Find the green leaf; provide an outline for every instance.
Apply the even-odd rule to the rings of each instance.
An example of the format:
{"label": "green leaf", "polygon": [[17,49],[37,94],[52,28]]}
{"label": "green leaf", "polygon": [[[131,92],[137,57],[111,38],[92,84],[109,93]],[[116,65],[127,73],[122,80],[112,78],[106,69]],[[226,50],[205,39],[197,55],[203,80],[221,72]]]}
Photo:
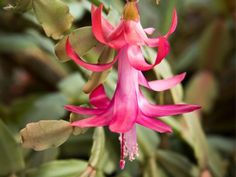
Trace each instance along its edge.
{"label": "green leaf", "polygon": [[157,157],[157,161],[171,174],[176,177],[199,177],[200,173],[199,169],[193,164],[185,157],[181,155],[170,151],[162,150],[158,150],[156,155]]}
{"label": "green leaf", "polygon": [[104,173],[100,171],[96,172],[96,177],[105,177]]}
{"label": "green leaf", "polygon": [[[114,49],[104,46],[103,45],[98,43],[94,37],[92,33],[91,26],[87,27],[80,28],[74,31],[68,36],[66,36],[59,42],[57,44],[55,48],[55,52],[60,61],[65,61],[70,60],[67,55],[65,50],[65,46],[66,40],[69,36],[70,41],[71,42],[73,47],[78,54],[78,55],[84,59],[88,62],[95,63],[106,63],[112,60],[114,56]],[[100,72],[94,72],[90,75],[89,80],[84,86],[83,90],[86,94],[90,92],[100,84],[103,83],[105,79],[110,71],[111,70],[106,70],[108,71]],[[86,71],[85,72],[88,74]]]}
{"label": "green leaf", "polygon": [[84,79],[81,75],[81,74],[77,72],[70,75],[61,81],[58,85],[60,91],[69,98],[70,102],[77,101],[81,104],[89,102],[88,101],[88,95],[84,94],[82,88],[85,83]]}
{"label": "green leaf", "polygon": [[[108,75],[110,71],[111,70],[107,70],[103,72],[93,72],[89,78],[88,82],[84,85],[83,90],[85,93],[89,93],[95,89],[99,84],[103,84],[103,83]],[[114,50],[108,47],[105,47],[100,56],[98,60],[98,63],[101,64],[107,63],[111,61],[113,59],[114,55]]]}
{"label": "green leaf", "polygon": [[1,49],[0,47],[0,52],[12,52],[21,50],[29,48],[28,49],[36,48],[37,46],[31,39],[29,36],[30,35],[24,34],[19,35],[17,34],[10,34],[0,33],[0,43]]}
{"label": "green leaf", "polygon": [[158,146],[160,142],[160,140],[157,134],[153,131],[142,126],[137,125],[136,128],[137,128],[137,132],[138,142],[140,149],[145,157],[151,157]]}
{"label": "green leaf", "polygon": [[75,30],[68,35],[66,36],[57,43],[55,47],[55,52],[57,56],[60,61],[67,61],[71,59],[67,56],[65,49],[65,46],[68,36],[73,47],[78,54],[78,55],[82,57],[83,56],[91,49],[97,46],[98,44],[92,33],[91,26],[88,26],[86,27],[79,28]]}
{"label": "green leaf", "polygon": [[0,150],[1,154],[0,163],[0,175],[5,175],[16,172],[23,169],[25,165],[24,166],[24,162],[23,155],[21,149],[19,145],[15,140],[9,129],[7,127],[2,121],[0,118]]}
{"label": "green leaf", "polygon": [[166,173],[164,171],[156,162],[155,158],[149,158],[146,163],[145,165],[144,176],[145,177],[157,177],[155,176],[162,177],[167,177]]}
{"label": "green leaf", "polygon": [[66,98],[63,94],[59,93],[51,93],[53,94],[48,94],[41,97],[34,102],[31,109],[24,115],[24,118],[27,124],[28,121],[38,121],[44,119],[58,119],[64,116],[66,112],[63,108],[63,106],[67,104],[68,102]]}
{"label": "green leaf", "polygon": [[225,68],[223,68],[225,59],[230,51],[231,47],[233,44],[233,39],[231,39],[230,33],[227,24],[226,20],[216,19],[209,24],[200,39],[198,45],[199,43],[199,49],[200,53],[199,54],[199,67],[202,68],[207,68],[208,70],[219,71],[220,71]]}
{"label": "green leaf", "polygon": [[[106,165],[103,163],[102,164],[102,160],[104,157],[105,139],[105,135],[104,130],[102,127],[99,127],[95,129],[93,137],[93,144],[90,157],[89,159],[88,166],[80,175],[80,177],[86,177],[95,176],[98,172],[102,170],[102,165]],[[102,175],[102,173],[99,174]]]}
{"label": "green leaf", "polygon": [[116,176],[117,177],[131,177],[131,176],[128,172],[124,171],[123,172]]}
{"label": "green leaf", "polygon": [[27,168],[36,168],[41,165],[45,163],[49,163],[48,162],[56,160],[59,155],[60,151],[60,149],[58,148],[50,148],[52,149],[47,149],[43,151],[28,151],[30,152],[30,156],[26,156],[28,157],[27,160]]}
{"label": "green leaf", "polygon": [[35,150],[39,151],[54,147],[57,147],[64,143],[70,136],[72,134],[73,128],[70,124],[71,123],[62,120],[56,121],[58,120],[43,120],[45,121],[41,121],[27,124],[25,128],[20,131],[22,143],[23,147],[27,148],[31,148]]}
{"label": "green leaf", "polygon": [[211,171],[215,177],[221,177],[226,176],[227,171],[228,167],[227,169],[227,163],[214,148],[209,145],[208,148],[209,155],[208,153],[209,161],[209,167]]}
{"label": "green leaf", "polygon": [[232,138],[228,137],[212,135],[211,135],[207,137],[209,144],[216,149],[227,154],[233,154],[233,153],[235,150],[235,140],[232,136]]}
{"label": "green leaf", "polygon": [[38,168],[28,172],[26,176],[29,177],[75,177],[79,175],[86,167],[87,166],[87,162],[80,160],[57,160],[59,161],[55,161],[43,164],[43,165]]}
{"label": "green leaf", "polygon": [[100,3],[104,4],[105,8],[110,10],[110,8],[114,9],[115,10],[119,13],[121,14],[123,9],[124,3],[122,1],[118,0],[111,0],[113,1],[109,0],[88,0],[92,3],[98,6]]}
{"label": "green leaf", "polygon": [[91,152],[91,157],[90,155],[89,163],[91,166],[97,168],[95,169],[99,169],[100,168],[99,163],[101,159],[103,156],[104,151],[105,147],[105,133],[103,128],[101,127],[99,127],[95,129],[93,137],[93,142],[94,140]]}
{"label": "green leaf", "polygon": [[45,0],[33,0],[33,8],[37,17],[37,18],[41,24],[47,36],[51,37],[55,39],[60,39],[63,35],[65,32],[69,30],[72,24],[73,18],[71,14],[69,13],[69,9],[67,5],[63,2],[60,0],[49,0],[51,1]]}
{"label": "green leaf", "polygon": [[183,127],[181,130],[181,134],[186,141],[187,142],[191,145],[194,151],[195,155],[196,159],[197,158],[200,169],[204,169],[208,167],[208,144],[203,130],[200,122],[200,118],[198,112],[194,111],[196,112],[186,113],[188,114],[183,114]]}
{"label": "green leaf", "polygon": [[105,150],[103,154],[104,154],[102,159],[100,160],[102,160],[101,165],[102,171],[105,171],[103,172],[110,175],[114,173],[114,171],[116,171],[117,166],[117,162],[119,162],[119,155],[118,153],[114,153],[114,145],[112,143],[114,142],[107,140],[109,139],[106,139],[106,143]]}
{"label": "green leaf", "polygon": [[[79,135],[85,133],[89,128],[74,127],[73,128],[73,135],[76,135],[74,136]],[[70,122],[72,122],[83,119],[84,117],[85,119],[84,115],[82,115],[71,112],[70,115]]]}

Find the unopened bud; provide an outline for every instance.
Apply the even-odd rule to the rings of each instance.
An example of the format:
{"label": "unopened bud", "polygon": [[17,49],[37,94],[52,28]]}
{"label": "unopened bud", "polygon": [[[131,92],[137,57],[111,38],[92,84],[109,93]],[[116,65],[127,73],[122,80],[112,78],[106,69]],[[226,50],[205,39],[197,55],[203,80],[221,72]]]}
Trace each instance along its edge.
{"label": "unopened bud", "polygon": [[136,21],[140,19],[139,13],[137,5],[137,0],[128,0],[124,8],[123,15],[123,19],[126,20],[131,20]]}

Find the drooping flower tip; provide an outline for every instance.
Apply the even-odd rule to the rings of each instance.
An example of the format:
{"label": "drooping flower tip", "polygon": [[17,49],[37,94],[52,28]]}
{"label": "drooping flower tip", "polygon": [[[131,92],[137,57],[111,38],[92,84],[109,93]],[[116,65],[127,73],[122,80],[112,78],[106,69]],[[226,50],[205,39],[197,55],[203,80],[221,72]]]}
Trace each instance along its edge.
{"label": "drooping flower tip", "polygon": [[120,160],[120,169],[122,169],[123,170],[125,166],[125,160]]}

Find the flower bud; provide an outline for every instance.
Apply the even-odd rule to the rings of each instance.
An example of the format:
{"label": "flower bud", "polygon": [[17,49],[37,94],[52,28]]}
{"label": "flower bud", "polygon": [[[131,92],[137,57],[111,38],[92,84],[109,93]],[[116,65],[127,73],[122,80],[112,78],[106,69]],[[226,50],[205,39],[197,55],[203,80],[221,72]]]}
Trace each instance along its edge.
{"label": "flower bud", "polygon": [[137,4],[137,0],[128,0],[124,8],[123,15],[123,19],[125,20],[129,20],[138,21],[140,18],[138,9]]}

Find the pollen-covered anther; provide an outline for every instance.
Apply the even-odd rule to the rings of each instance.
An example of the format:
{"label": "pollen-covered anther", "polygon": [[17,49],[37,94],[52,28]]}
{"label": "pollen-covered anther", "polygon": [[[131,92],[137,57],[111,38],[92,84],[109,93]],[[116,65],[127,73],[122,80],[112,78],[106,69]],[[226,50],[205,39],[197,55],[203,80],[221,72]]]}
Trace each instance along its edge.
{"label": "pollen-covered anther", "polygon": [[129,157],[127,158],[131,161],[135,160],[135,158],[139,156],[138,151],[138,144],[135,144],[137,145],[128,148],[126,144],[125,147],[125,157]]}

